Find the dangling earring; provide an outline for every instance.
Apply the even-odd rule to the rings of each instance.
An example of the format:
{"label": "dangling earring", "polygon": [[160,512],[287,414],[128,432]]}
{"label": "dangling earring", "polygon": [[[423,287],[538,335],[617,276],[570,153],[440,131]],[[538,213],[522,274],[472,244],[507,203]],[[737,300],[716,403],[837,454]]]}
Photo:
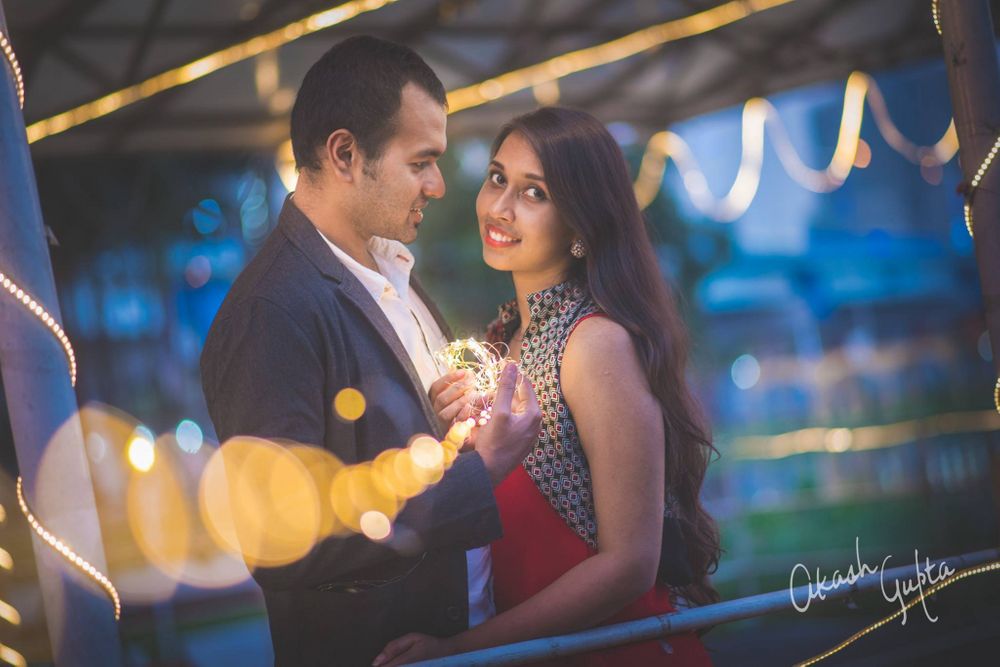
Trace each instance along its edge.
{"label": "dangling earring", "polygon": [[586,249],[581,239],[576,239],[572,244],[570,248],[570,252],[572,256],[579,259],[584,257],[586,254]]}

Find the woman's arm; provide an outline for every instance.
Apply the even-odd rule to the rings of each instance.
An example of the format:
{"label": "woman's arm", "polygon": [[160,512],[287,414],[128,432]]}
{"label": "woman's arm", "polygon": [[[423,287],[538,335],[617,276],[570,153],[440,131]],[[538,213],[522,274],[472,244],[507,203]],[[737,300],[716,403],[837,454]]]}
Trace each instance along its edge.
{"label": "woman's arm", "polygon": [[577,425],[578,432],[591,469],[596,517],[599,530],[599,553],[577,565],[532,598],[470,630],[443,642],[442,649],[450,654],[579,630],[599,623],[654,587],[659,559],[664,498],[664,432],[660,405],[651,393],[630,336],[620,325],[604,317],[592,317],[580,323],[567,343],[561,371],[562,390]]}

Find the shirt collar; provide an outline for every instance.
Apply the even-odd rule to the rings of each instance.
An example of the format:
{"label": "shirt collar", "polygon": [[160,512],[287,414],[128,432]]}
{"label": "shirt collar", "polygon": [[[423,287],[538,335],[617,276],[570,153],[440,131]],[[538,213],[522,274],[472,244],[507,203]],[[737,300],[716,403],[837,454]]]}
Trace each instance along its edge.
{"label": "shirt collar", "polygon": [[376,302],[380,301],[391,286],[403,301],[408,299],[410,273],[414,264],[414,256],[400,241],[379,237],[372,237],[368,243],[368,248],[380,270],[375,272],[354,259],[320,232],[320,235],[343,265],[354,274]]}

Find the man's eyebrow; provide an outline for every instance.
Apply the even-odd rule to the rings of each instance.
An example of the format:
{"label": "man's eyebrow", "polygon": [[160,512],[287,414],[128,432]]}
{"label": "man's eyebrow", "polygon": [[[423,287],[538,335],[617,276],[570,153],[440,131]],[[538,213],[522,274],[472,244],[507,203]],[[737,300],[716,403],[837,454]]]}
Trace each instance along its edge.
{"label": "man's eyebrow", "polygon": [[[524,177],[531,180],[536,180],[544,183],[545,181],[544,177],[533,173],[525,173]],[[497,167],[501,170],[505,169],[503,164],[494,159],[490,161],[490,165]]]}
{"label": "man's eyebrow", "polygon": [[440,157],[444,152],[433,148],[426,148],[416,153],[415,157],[422,158],[436,158]]}

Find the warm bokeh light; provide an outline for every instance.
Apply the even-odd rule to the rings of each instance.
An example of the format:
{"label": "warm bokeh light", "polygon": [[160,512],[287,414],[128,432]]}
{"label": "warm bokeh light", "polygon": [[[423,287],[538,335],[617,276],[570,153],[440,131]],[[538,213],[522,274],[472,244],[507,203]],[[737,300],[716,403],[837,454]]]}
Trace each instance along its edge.
{"label": "warm bokeh light", "polygon": [[155,467],[151,467],[141,474],[133,474],[129,482],[126,497],[127,516],[132,535],[137,545],[147,560],[173,579],[179,580],[189,553],[192,528],[188,506],[187,494],[174,461],[170,460],[169,447],[161,446],[162,458]]}
{"label": "warm bokeh light", "polygon": [[138,426],[127,444],[127,452],[128,460],[135,469],[144,472],[148,472],[153,466],[155,462],[155,450],[152,433],[146,427]]}
{"label": "warm bokeh light", "polygon": [[435,470],[444,467],[444,451],[441,443],[429,436],[419,436],[410,445],[411,457],[414,464],[421,468],[428,470]]}
{"label": "warm bokeh light", "polygon": [[362,533],[370,539],[377,541],[383,540],[389,537],[392,531],[392,522],[387,516],[377,511],[366,511],[360,518],[360,524]]}
{"label": "warm bokeh light", "polygon": [[335,395],[334,402],[334,408],[337,416],[343,420],[351,422],[357,420],[364,414],[366,407],[366,403],[365,398],[361,392],[351,387],[348,387],[341,390]]}
{"label": "warm bokeh light", "polygon": [[225,548],[238,550],[249,565],[277,566],[293,562],[308,553],[320,535],[321,517],[319,493],[309,472],[297,456],[277,444],[259,438],[239,437],[225,442],[213,455],[203,472],[199,493],[202,514],[211,534]]}
{"label": "warm bokeh light", "polygon": [[383,514],[390,520],[394,519],[402,505],[401,498],[388,487],[375,479],[381,472],[374,464],[362,463],[343,468],[334,478],[330,488],[330,503],[339,520],[353,531],[362,532],[361,517],[368,512],[377,512]]}

